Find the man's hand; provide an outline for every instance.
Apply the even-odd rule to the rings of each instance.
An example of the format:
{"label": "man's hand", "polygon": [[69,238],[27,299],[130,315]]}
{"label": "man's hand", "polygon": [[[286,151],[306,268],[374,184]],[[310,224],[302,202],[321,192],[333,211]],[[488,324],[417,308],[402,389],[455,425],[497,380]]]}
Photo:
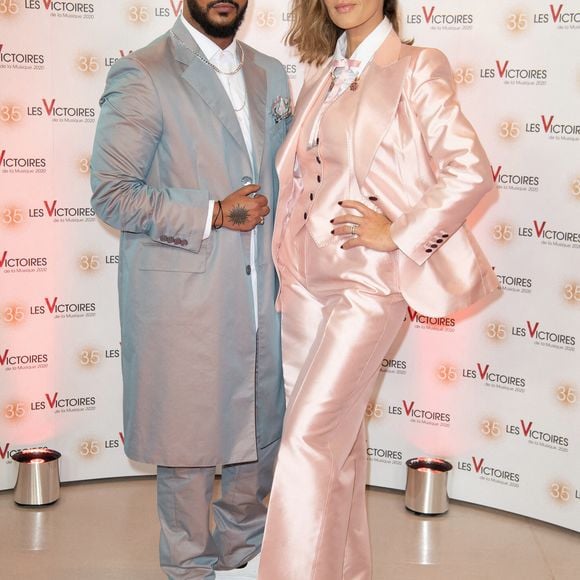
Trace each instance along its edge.
{"label": "man's hand", "polygon": [[267,198],[265,196],[258,194],[253,197],[249,196],[260,190],[260,186],[256,184],[250,184],[235,191],[221,201],[223,214],[217,221],[219,209],[218,203],[214,204],[213,218],[212,223],[219,227],[223,216],[223,227],[233,230],[240,231],[249,231],[258,225],[264,223],[264,217],[268,215],[270,211]]}

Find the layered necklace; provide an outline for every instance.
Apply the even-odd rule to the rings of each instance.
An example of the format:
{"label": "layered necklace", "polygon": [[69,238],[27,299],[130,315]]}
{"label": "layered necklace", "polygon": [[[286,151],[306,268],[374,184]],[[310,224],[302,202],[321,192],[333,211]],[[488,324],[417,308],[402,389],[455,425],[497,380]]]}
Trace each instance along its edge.
{"label": "layered necklace", "polygon": [[[169,32],[178,44],[190,52],[202,62],[210,67],[218,74],[228,77],[232,77],[241,71],[244,65],[245,59],[245,54],[242,45],[236,41],[236,46],[239,51],[240,57],[239,63],[232,71],[223,70],[208,60],[204,55],[188,46],[172,31]],[[232,101],[232,106],[235,112],[240,112],[246,106],[246,95],[244,90],[244,96],[242,104],[237,108]],[[233,94],[230,78],[227,78],[228,87],[230,88],[230,95]]]}
{"label": "layered necklace", "polygon": [[236,41],[236,45],[240,55],[240,63],[231,71],[224,71],[212,63],[200,53],[187,45],[172,31],[169,31],[178,44],[186,49],[216,72],[223,75],[229,76],[237,74],[243,67],[245,59],[245,54],[242,45]]}

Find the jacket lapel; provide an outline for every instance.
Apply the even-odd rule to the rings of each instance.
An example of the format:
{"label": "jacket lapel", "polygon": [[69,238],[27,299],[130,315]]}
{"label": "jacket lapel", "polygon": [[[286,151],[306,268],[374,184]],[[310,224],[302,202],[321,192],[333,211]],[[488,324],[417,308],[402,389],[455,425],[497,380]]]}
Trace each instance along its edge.
{"label": "jacket lapel", "polygon": [[297,101],[293,120],[285,140],[279,148],[276,158],[276,167],[279,178],[279,194],[273,236],[273,254],[276,261],[280,242],[281,233],[288,213],[294,184],[294,167],[299,135],[306,116],[323,89],[328,88],[330,81],[328,63],[313,72],[311,78],[305,81]]}
{"label": "jacket lapel", "polygon": [[394,120],[402,90],[406,72],[410,61],[409,56],[399,60],[401,42],[395,33],[392,31],[378,50],[373,60],[368,66],[361,88],[358,109],[355,117],[353,142],[355,165],[355,173],[359,186],[362,187],[380,143]]}
{"label": "jacket lapel", "polygon": [[260,171],[264,147],[265,137],[267,83],[265,70],[256,64],[254,51],[246,45],[244,45],[245,57],[245,64],[243,70],[244,79],[248,101],[253,153],[255,164],[255,168],[256,178],[260,175]]}
{"label": "jacket lapel", "polygon": [[327,62],[313,73],[312,79],[306,82],[299,96],[295,109],[295,115],[287,136],[284,142],[280,148],[277,155],[276,164],[277,170],[280,177],[280,184],[281,188],[286,184],[291,183],[298,140],[301,128],[307,114],[310,110],[313,104],[324,88],[330,85],[329,65]]}
{"label": "jacket lapel", "polygon": [[201,53],[199,48],[179,18],[173,27],[171,36],[175,49],[175,58],[187,67],[184,71],[182,77],[200,96],[233,137],[242,149],[247,150],[242,132],[228,97],[214,70],[200,59],[195,56],[193,52]]}

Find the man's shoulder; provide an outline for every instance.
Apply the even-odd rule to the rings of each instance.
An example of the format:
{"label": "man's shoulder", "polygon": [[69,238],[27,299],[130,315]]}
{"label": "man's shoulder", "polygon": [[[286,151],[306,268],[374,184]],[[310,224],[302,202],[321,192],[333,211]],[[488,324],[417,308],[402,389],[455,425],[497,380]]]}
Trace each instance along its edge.
{"label": "man's shoulder", "polygon": [[137,62],[143,67],[148,69],[156,64],[163,62],[165,58],[169,53],[169,46],[168,42],[169,38],[169,32],[166,32],[153,40],[148,44],[129,53],[119,60],[125,60],[125,62]]}

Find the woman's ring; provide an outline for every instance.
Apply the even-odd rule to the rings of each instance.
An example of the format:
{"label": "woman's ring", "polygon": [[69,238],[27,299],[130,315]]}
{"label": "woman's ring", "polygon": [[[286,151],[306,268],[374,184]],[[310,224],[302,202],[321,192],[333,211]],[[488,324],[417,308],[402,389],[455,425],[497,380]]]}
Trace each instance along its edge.
{"label": "woman's ring", "polygon": [[259,222],[260,225],[262,225],[266,222],[264,222],[264,217],[261,216]]}
{"label": "woman's ring", "polygon": [[353,235],[357,235],[356,232],[356,231],[359,226],[358,224],[352,224],[350,227],[350,234]]}

